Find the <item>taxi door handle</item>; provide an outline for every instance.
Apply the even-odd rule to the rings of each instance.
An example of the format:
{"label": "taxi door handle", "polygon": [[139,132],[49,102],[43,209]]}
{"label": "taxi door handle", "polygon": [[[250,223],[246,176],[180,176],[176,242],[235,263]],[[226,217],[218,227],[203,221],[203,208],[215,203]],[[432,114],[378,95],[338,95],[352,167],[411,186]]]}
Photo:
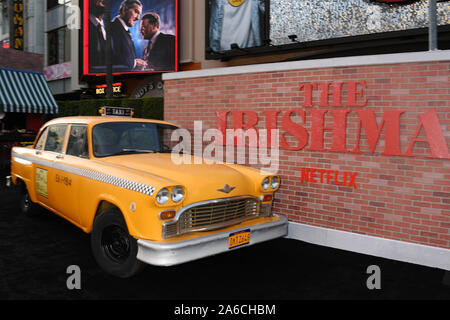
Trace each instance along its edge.
{"label": "taxi door handle", "polygon": [[56,159],[62,159],[65,157],[62,155],[56,155]]}

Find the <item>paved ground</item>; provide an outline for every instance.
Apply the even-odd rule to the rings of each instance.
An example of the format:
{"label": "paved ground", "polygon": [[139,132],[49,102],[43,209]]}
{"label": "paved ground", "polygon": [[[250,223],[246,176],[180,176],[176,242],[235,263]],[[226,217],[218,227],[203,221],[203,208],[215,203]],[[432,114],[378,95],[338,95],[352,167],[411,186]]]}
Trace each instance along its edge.
{"label": "paved ground", "polygon": [[[29,218],[20,214],[18,208],[18,194],[1,186],[0,191],[1,203],[0,212],[0,300],[35,299],[87,300],[96,299],[147,299],[191,301],[196,300],[290,300],[315,299],[319,300],[352,299],[427,299],[450,300],[450,287],[443,284],[444,271],[436,269],[348,252],[309,244],[291,239],[280,239],[170,268],[148,267],[142,274],[130,279],[117,279],[103,273],[97,266],[90,251],[89,236],[63,219],[46,211],[39,217]],[[68,290],[67,279],[71,276],[66,271],[70,265],[80,266],[81,274],[81,289]],[[370,265],[379,266],[381,274],[380,281],[381,289],[368,290],[366,283],[371,274],[366,272]]]}

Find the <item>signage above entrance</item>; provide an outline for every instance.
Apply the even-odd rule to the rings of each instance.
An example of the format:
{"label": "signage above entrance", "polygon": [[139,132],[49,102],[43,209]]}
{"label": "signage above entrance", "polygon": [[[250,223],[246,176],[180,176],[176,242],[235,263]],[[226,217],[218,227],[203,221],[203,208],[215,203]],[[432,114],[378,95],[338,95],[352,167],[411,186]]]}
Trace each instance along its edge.
{"label": "signage above entrance", "polygon": [[[96,95],[105,95],[106,93],[107,85],[105,84],[101,84],[103,85],[96,85]],[[113,93],[118,94],[122,93],[122,83],[118,82],[119,83],[113,83],[112,85],[113,89]]]}

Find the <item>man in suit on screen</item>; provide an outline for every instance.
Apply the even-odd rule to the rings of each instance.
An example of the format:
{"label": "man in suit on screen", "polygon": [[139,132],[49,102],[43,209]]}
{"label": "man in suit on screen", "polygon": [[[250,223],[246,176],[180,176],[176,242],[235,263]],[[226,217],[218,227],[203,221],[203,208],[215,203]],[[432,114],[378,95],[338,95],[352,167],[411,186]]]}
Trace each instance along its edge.
{"label": "man in suit on screen", "polygon": [[104,0],[90,0],[89,3],[89,63],[90,71],[95,73],[98,72],[105,72],[105,59],[106,37],[106,32],[103,19],[105,10]]}
{"label": "man in suit on screen", "polygon": [[147,64],[147,67],[142,69],[156,71],[170,71],[175,70],[175,36],[173,35],[162,33],[160,30],[161,20],[159,15],[153,12],[149,12],[142,17],[141,24],[141,32],[143,39],[148,40],[148,44],[144,50],[142,58]]}
{"label": "man in suit on screen", "polygon": [[123,72],[140,70],[146,67],[146,62],[138,58],[137,60],[136,51],[130,30],[129,29],[134,26],[139,19],[142,12],[142,3],[138,0],[125,0],[121,3],[118,16],[114,18],[111,24],[111,29],[113,65],[113,72]]}

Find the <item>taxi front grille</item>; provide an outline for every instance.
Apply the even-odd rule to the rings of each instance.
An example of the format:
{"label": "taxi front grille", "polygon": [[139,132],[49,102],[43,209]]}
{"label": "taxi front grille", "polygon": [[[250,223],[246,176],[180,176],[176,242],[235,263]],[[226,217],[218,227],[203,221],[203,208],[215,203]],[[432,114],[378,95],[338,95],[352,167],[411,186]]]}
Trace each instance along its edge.
{"label": "taxi front grille", "polygon": [[178,217],[177,221],[167,222],[163,225],[163,237],[167,238],[193,231],[203,231],[216,229],[228,226],[258,216],[259,201],[255,198],[251,197],[234,197],[236,198],[218,199],[203,202],[186,207]]}

